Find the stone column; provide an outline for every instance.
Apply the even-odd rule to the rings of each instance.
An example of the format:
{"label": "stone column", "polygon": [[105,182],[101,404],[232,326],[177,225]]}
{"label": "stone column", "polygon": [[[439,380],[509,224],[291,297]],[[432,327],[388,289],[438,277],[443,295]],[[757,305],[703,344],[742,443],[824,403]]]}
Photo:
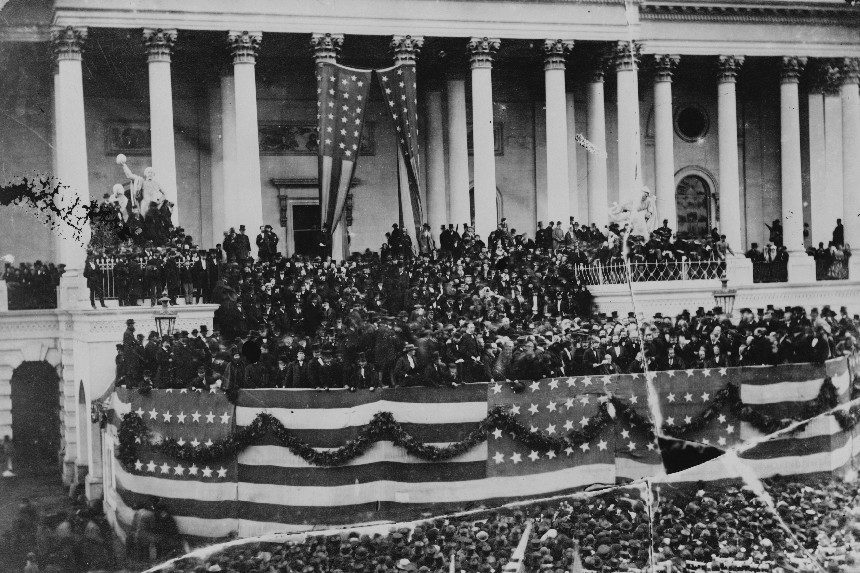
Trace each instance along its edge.
{"label": "stone column", "polygon": [[[57,128],[57,177],[62,185],[66,186],[62,198],[63,206],[70,206],[76,203],[88,206],[90,200],[86,143],[87,131],[85,121],[82,70],[82,48],[87,36],[87,28],[68,27],[52,29],[52,41],[58,67],[57,80],[58,109]],[[90,238],[89,223],[84,224],[82,232],[76,233],[66,221],[58,221],[58,232],[62,239],[58,243],[57,263],[66,264],[66,270],[61,279],[58,295],[58,307],[65,309],[77,308],[89,304],[89,294],[83,272],[86,255],[86,247]]]}
{"label": "stone column", "polygon": [[803,236],[803,206],[800,144],[799,79],[806,63],[806,58],[790,57],[783,57],[780,78],[781,157],[781,202],[783,233],[783,243],[789,251],[788,278],[791,283],[811,282],[815,280],[815,269],[814,260],[806,254]]}
{"label": "stone column", "polygon": [[606,144],[606,130],[604,84],[605,61],[603,57],[599,57],[594,60],[590,79],[587,85],[588,108],[587,127],[587,137],[592,147],[587,150],[588,180],[588,195],[589,223],[594,223],[601,229],[608,224],[608,186]]}
{"label": "stone column", "polygon": [[152,166],[155,172],[155,179],[159,182],[167,200],[173,204],[172,221],[174,225],[179,225],[179,211],[177,187],[171,71],[171,54],[177,38],[177,31],[173,29],[159,29],[143,29],[143,37],[146,48],[148,62],[150,123],[152,156]]}
{"label": "stone column", "polygon": [[613,57],[617,80],[617,126],[618,148],[618,190],[619,204],[640,197],[642,183],[638,85],[638,71],[639,45],[630,41],[620,41],[615,45]]}
{"label": "stone column", "polygon": [[[342,34],[319,33],[313,33],[311,39],[311,47],[314,55],[315,65],[319,66],[325,63],[336,63],[338,55],[342,46],[344,37]],[[332,257],[336,260],[343,260],[348,253],[345,251],[348,242],[347,237],[348,232],[345,224],[336,223],[336,228],[331,229],[332,239]],[[324,220],[326,206],[320,204],[321,212]]]}
{"label": "stone column", "polygon": [[[411,239],[414,251],[418,253],[418,234],[420,230],[415,228],[415,213],[413,213],[408,172],[403,154],[398,145],[399,166],[400,174],[398,178],[401,215],[404,231]],[[416,65],[416,61],[424,42],[424,36],[394,35],[390,44],[394,54],[395,65]],[[422,223],[427,220],[425,214],[422,218]],[[418,135],[420,136],[420,129]]]}
{"label": "stone column", "polygon": [[720,56],[718,63],[718,127],[720,230],[736,255],[727,261],[727,277],[733,285],[752,283],[752,264],[742,254],[745,250],[741,240],[741,213],[738,148],[737,141],[736,78],[744,61],[743,56]]}
{"label": "stone column", "polygon": [[[60,122],[60,118],[62,114],[62,98],[59,79],[59,67],[57,62],[55,61],[53,77],[53,140],[52,169],[54,174],[59,174],[58,151],[59,143],[61,138],[59,134]],[[55,214],[53,217],[54,227],[52,230],[53,240],[53,258],[55,262],[59,262],[61,253],[63,248],[62,244],[65,239],[59,232],[62,227],[62,223]]]}
{"label": "stone column", "polygon": [[843,186],[843,126],[840,71],[838,67],[828,63],[824,87],[824,94],[825,166],[825,187],[827,207],[826,219],[822,221],[825,247],[832,238],[832,233],[837,219],[845,220],[843,200],[844,191]]}
{"label": "stone column", "polygon": [[676,55],[655,55],[654,98],[655,179],[657,218],[657,227],[661,226],[664,219],[668,220],[671,228],[677,229],[677,220],[675,188],[673,111],[672,80],[673,73],[681,58]]}
{"label": "stone column", "polygon": [[238,229],[240,225],[244,224],[251,243],[252,252],[256,253],[255,238],[263,221],[263,212],[261,190],[258,123],[255,65],[262,37],[261,32],[229,31],[227,37],[233,60],[236,160],[235,179],[231,181],[232,187],[225,190],[224,196],[225,216],[225,225]]}
{"label": "stone column", "polygon": [[[566,92],[566,99],[567,147],[567,160],[569,188],[568,194],[569,198],[570,214],[575,220],[581,223],[583,222],[583,214],[580,209],[580,192],[578,180],[577,149],[578,145],[576,144],[575,139],[577,133],[575,107],[575,98],[573,92]],[[566,226],[569,221],[562,221]]]}
{"label": "stone column", "polygon": [[472,75],[472,120],[475,221],[476,233],[485,241],[497,225],[495,155],[493,117],[492,82],[492,65],[494,56],[500,45],[500,39],[483,37],[484,38],[473,37],[468,44]]}
{"label": "stone column", "polygon": [[[840,89],[842,108],[843,150],[843,198],[845,242],[856,250],[860,244],[860,93],[857,88],[860,81],[860,58],[847,58],[842,61],[841,70],[842,85]],[[850,260],[850,275],[852,279],[860,279],[860,257],[852,256]]]}
{"label": "stone column", "polygon": [[470,186],[466,97],[466,82],[459,70],[450,70],[446,87],[447,99],[448,171],[448,195],[449,217],[447,222],[461,225],[470,220],[469,190]]}
{"label": "stone column", "polygon": [[546,39],[543,46],[544,58],[546,125],[546,159],[547,163],[546,180],[546,212],[538,214],[538,220],[551,221],[561,221],[563,225],[567,225],[571,213],[570,200],[570,185],[568,165],[567,106],[565,78],[565,62],[567,54],[572,50],[574,44],[573,40]]}
{"label": "stone column", "polygon": [[828,239],[828,206],[826,200],[826,142],[824,96],[824,87],[822,79],[822,69],[825,67],[816,61],[810,68],[809,74],[810,78],[808,94],[808,111],[810,203],[810,239],[813,247],[817,247],[818,243],[823,241],[826,246]]}
{"label": "stone column", "polygon": [[438,247],[440,225],[448,223],[448,208],[445,157],[444,134],[443,97],[440,85],[433,83],[426,95],[426,105],[425,124],[427,163],[426,171],[427,187],[427,220]]}

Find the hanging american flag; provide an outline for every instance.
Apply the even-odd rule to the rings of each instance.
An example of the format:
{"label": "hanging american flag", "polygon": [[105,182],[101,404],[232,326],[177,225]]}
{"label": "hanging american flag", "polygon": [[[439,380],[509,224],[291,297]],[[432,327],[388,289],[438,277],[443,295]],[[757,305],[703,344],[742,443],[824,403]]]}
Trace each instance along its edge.
{"label": "hanging american flag", "polygon": [[408,188],[409,193],[408,200],[401,194],[400,198],[401,204],[402,223],[413,240],[419,235],[422,222],[422,212],[418,174],[420,173],[420,149],[418,124],[416,68],[414,63],[399,63],[393,67],[376,71],[387,103],[389,114],[396,129],[400,153],[405,163],[408,182],[407,186],[401,185],[401,189]]}
{"label": "hanging american flag", "polygon": [[317,78],[319,141],[319,175],[321,223],[328,225],[329,231],[333,232],[336,226],[340,222],[358,157],[364,115],[371,83],[372,70],[360,70],[349,68],[330,62],[323,62],[317,66]]}

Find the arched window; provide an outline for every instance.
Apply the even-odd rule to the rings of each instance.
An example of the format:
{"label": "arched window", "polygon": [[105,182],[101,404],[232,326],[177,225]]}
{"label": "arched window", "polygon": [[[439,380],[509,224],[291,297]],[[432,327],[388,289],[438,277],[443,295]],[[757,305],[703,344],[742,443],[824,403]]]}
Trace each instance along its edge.
{"label": "arched window", "polygon": [[677,215],[677,233],[679,237],[694,238],[706,238],[712,225],[711,220],[711,199],[712,191],[711,186],[705,178],[696,174],[685,175],[678,183],[675,192]]}

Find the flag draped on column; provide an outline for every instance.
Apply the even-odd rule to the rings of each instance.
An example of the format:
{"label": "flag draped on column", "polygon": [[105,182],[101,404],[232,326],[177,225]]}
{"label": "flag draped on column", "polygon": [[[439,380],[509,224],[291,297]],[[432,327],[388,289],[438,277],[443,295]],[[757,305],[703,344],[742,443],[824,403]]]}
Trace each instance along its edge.
{"label": "flag draped on column", "polygon": [[416,239],[420,232],[423,219],[419,185],[420,161],[420,152],[418,122],[416,68],[414,63],[400,63],[390,68],[376,70],[385,100],[388,105],[389,113],[397,133],[399,149],[404,164],[407,177],[409,194],[408,201],[404,201],[403,195],[400,196],[402,221],[405,230],[413,240],[413,247],[417,247]]}
{"label": "flag draped on column", "polygon": [[359,70],[345,67],[333,62],[323,62],[317,66],[319,145],[319,187],[321,214],[321,223],[327,225],[330,233],[334,232],[341,219],[358,157],[364,114],[368,98],[372,70]]}

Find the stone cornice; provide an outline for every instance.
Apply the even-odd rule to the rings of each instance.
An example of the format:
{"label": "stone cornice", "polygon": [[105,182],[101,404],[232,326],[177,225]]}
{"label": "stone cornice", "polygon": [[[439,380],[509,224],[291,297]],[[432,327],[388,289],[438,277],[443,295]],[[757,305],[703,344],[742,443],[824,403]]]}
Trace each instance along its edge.
{"label": "stone cornice", "polygon": [[745,24],[756,23],[771,23],[801,25],[849,25],[853,22],[860,22],[860,12],[847,5],[841,6],[784,6],[772,4],[763,4],[754,6],[736,5],[694,5],[677,3],[651,3],[642,5],[640,11],[642,20],[651,21],[657,20],[664,21],[690,22],[739,23]]}

